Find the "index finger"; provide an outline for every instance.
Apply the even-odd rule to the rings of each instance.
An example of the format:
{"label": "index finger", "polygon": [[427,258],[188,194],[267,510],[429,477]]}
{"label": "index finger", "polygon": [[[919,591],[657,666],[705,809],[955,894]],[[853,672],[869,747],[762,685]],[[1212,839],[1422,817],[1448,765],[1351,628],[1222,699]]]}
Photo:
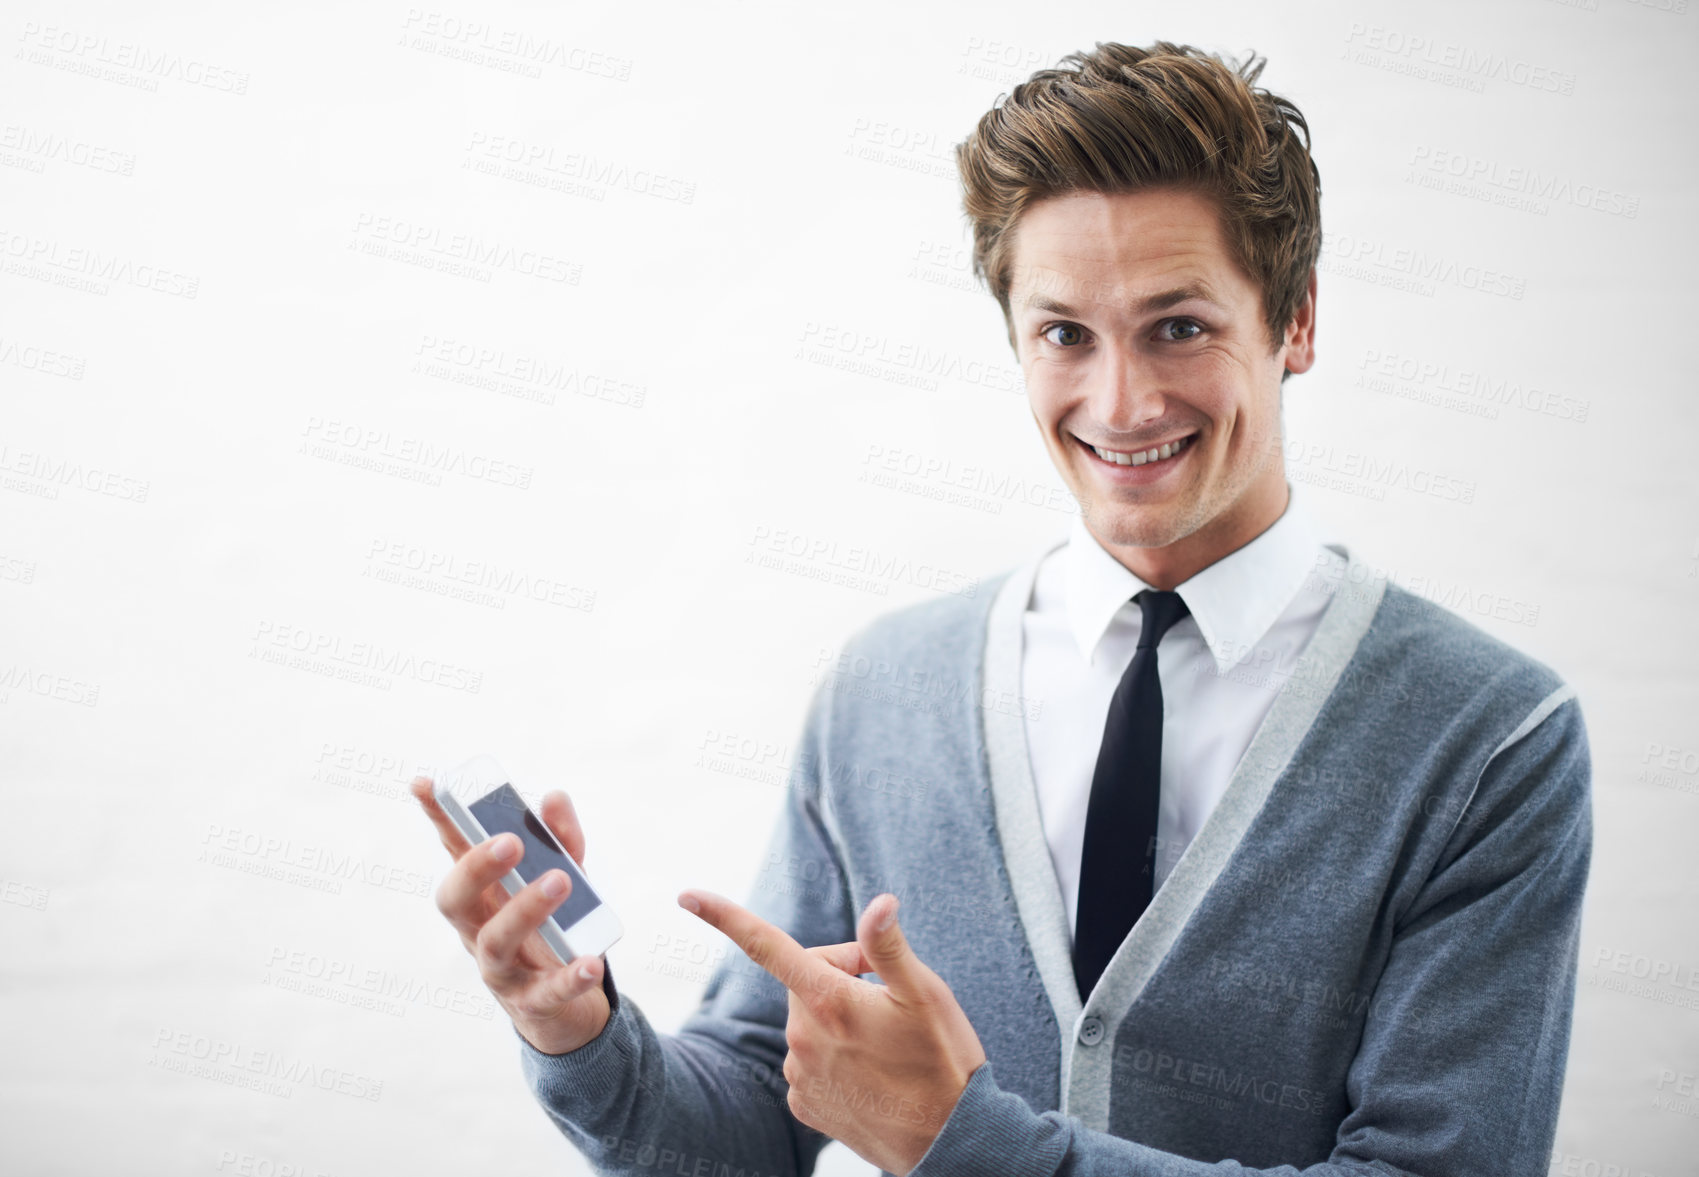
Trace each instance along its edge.
{"label": "index finger", "polygon": [[[566,852],[579,866],[583,866],[586,849],[584,833],[569,795],[562,790],[554,789],[544,794],[539,809],[539,815]],[[434,782],[430,777],[421,775],[413,779],[409,789],[419,801],[437,830],[443,844],[456,862],[473,846],[443,809],[434,794]]]}
{"label": "index finger", "polygon": [[803,995],[842,988],[842,980],[854,980],[828,962],[817,957],[781,929],[730,900],[711,892],[692,889],[679,893],[679,904],[730,938],[752,961],[779,981],[787,990]]}
{"label": "index finger", "polygon": [[438,832],[443,844],[455,861],[459,860],[472,846],[439,804],[434,795],[434,782],[427,776],[418,776],[411,782],[410,790],[419,801]]}

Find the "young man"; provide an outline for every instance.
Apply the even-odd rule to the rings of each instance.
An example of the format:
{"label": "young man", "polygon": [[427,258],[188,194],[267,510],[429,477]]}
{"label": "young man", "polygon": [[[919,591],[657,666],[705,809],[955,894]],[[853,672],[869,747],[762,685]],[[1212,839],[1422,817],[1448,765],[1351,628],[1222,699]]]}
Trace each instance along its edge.
{"label": "young man", "polygon": [[[1083,508],[1066,542],[991,580],[981,598],[932,601],[887,614],[856,634],[809,706],[800,769],[749,909],[697,890],[679,900],[739,944],[677,1036],[659,1035],[595,958],[560,967],[531,933],[557,902],[543,879],[506,901],[500,839],[468,848],[416,786],[457,860],[438,896],[519,1033],[525,1075],[560,1128],[605,1172],[805,1174],[830,1136],[892,1174],[935,1175],[1472,1174],[1530,1177],[1546,1172],[1567,1056],[1580,913],[1591,850],[1590,761],[1575,691],[1547,667],[1371,572],[1349,548],[1322,541],[1284,477],[1280,384],[1313,364],[1320,187],[1300,112],[1240,71],[1182,45],[1145,49],[1103,43],[1016,87],[958,150],[979,271],[1001,303],[1044,444]],[[576,857],[585,841],[564,794],[550,794],[543,815]],[[884,690],[837,690],[871,674]]]}

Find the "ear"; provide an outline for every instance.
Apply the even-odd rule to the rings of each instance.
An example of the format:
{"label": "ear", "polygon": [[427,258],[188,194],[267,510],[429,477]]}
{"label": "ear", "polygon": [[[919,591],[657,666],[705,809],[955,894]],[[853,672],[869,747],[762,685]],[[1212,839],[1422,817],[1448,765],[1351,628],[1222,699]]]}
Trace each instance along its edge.
{"label": "ear", "polygon": [[1306,296],[1286,329],[1283,342],[1285,370],[1295,374],[1301,374],[1313,366],[1315,359],[1316,302],[1318,286],[1317,272],[1313,267],[1308,278]]}

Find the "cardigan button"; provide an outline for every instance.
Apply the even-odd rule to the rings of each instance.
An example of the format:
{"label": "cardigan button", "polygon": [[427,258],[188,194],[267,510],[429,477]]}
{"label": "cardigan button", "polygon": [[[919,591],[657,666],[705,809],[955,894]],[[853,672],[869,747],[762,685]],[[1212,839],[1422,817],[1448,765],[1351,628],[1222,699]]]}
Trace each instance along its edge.
{"label": "cardigan button", "polygon": [[1078,1033],[1079,1039],[1084,1045],[1095,1046],[1103,1039],[1105,1031],[1104,1023],[1098,1018],[1094,1016],[1083,1019],[1080,1025]]}

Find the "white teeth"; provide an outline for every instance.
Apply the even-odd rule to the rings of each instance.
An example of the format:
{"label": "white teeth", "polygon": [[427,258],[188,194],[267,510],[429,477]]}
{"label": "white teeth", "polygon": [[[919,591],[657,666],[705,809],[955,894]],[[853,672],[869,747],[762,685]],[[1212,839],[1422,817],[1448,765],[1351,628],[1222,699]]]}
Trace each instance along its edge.
{"label": "white teeth", "polygon": [[1130,465],[1137,466],[1156,461],[1166,459],[1183,450],[1190,440],[1190,436],[1149,450],[1131,453],[1123,453],[1092,446],[1093,451],[1102,459],[1122,465]]}

